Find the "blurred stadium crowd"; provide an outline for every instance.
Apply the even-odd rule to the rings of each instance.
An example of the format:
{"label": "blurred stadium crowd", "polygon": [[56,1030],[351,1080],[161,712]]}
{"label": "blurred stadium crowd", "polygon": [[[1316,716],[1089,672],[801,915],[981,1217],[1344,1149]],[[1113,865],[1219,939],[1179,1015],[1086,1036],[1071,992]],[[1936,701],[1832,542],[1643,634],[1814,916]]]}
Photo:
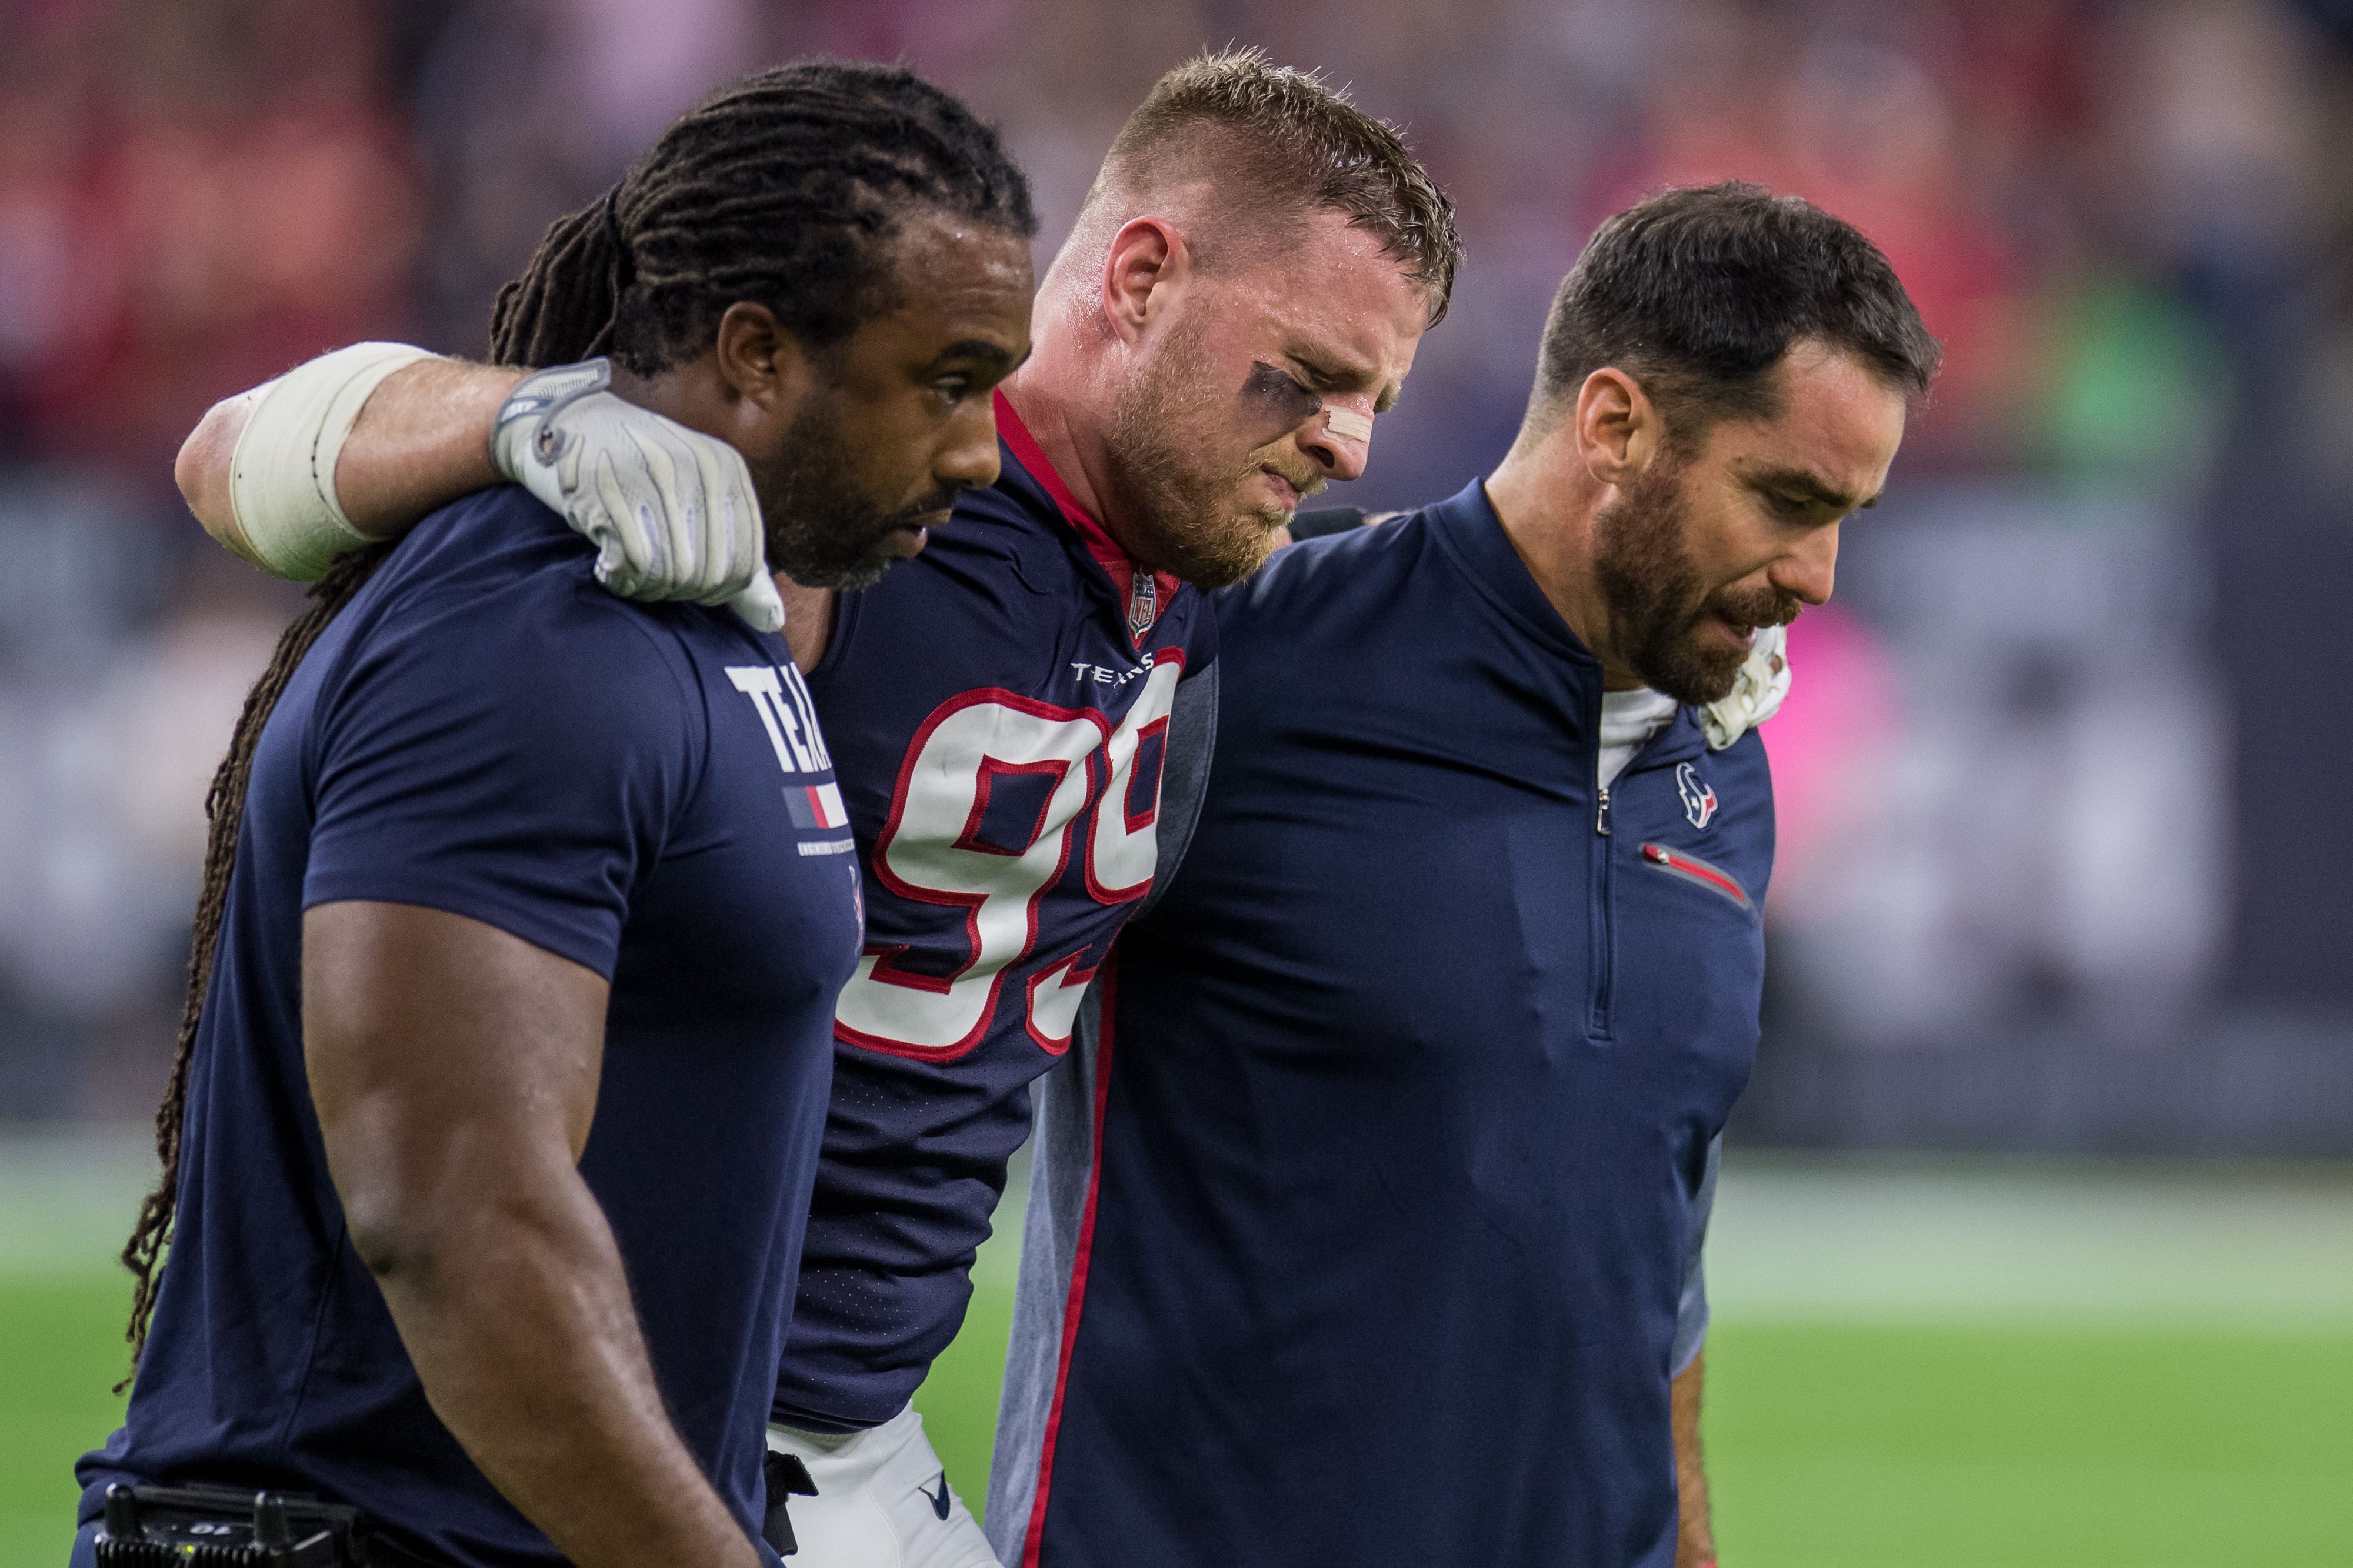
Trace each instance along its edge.
{"label": "blurred stadium crowd", "polygon": [[479,353],[490,300],[554,215],[596,194],[677,109],[752,63],[814,50],[910,60],[1001,123],[1038,184],[1045,251],[1058,241],[1116,126],[1162,69],[1201,46],[1244,40],[1327,73],[1408,133],[1460,205],[1469,256],[1451,316],[1430,339],[1352,502],[1397,507],[1450,493],[1509,443],[1551,290],[1598,219],[1650,188],[1737,175],[1803,194],[1862,226],[1889,253],[1949,354],[1935,405],[1915,422],[1887,505],[1849,528],[1839,603],[1792,630],[1798,692],[1767,733],[1782,805],[1769,1036],[1745,1130],[1757,1138],[2353,1153],[2353,844],[2332,785],[2353,770],[2333,619],[2353,555],[2353,5],[2279,0],[1293,0],[1287,4],[982,0],[0,0],[0,1120],[143,1115],[168,1059],[209,770],[294,595],[206,548],[170,486],[171,453],[206,404],[330,345],[375,336]]}

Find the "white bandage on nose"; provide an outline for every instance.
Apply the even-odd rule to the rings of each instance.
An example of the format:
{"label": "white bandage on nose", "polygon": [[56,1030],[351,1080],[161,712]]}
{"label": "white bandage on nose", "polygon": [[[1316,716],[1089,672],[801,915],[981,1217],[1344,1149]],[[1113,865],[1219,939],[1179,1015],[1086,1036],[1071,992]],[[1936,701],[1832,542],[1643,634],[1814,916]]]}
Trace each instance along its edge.
{"label": "white bandage on nose", "polygon": [[1367,444],[1373,429],[1373,418],[1352,410],[1326,404],[1324,407],[1327,431],[1341,439],[1361,444]]}

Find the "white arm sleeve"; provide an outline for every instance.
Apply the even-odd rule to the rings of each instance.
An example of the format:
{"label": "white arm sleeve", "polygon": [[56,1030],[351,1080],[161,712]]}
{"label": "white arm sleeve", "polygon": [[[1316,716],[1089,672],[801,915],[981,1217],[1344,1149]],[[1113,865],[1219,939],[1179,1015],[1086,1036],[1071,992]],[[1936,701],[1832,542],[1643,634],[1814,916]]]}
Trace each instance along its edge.
{"label": "white arm sleeve", "polygon": [[349,522],[336,492],[334,474],[339,453],[370,395],[392,374],[431,354],[421,349],[398,343],[364,342],[321,355],[266,385],[237,444],[232,461],[230,500],[238,527],[253,554],[273,574],[299,581],[315,580],[339,554],[368,541]]}

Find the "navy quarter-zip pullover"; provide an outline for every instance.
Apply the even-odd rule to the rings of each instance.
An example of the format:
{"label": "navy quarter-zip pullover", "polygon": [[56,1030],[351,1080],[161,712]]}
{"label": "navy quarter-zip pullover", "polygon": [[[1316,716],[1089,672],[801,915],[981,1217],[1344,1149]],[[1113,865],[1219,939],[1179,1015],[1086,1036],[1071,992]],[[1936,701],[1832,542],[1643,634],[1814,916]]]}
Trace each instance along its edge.
{"label": "navy quarter-zip pullover", "polygon": [[1478,485],[1405,519],[1299,544],[1217,602],[1220,651],[1216,754],[1182,868],[1113,951],[1096,1037],[1047,1092],[1086,1096],[1093,1148],[1060,1135],[1050,1110],[1039,1147],[1042,1194],[1083,1177],[1085,1199],[1032,1218],[989,1531],[1008,1562],[1041,1567],[1475,1563],[1483,1568],[1671,1568],[1678,1522],[1668,1402],[1678,1307],[1708,1147],[1748,1077],[1757,1042],[1774,815],[1766,758],[1754,732],[1713,753],[1688,709],[1645,745],[1605,794],[1596,781],[1603,670],[1540,593]]}

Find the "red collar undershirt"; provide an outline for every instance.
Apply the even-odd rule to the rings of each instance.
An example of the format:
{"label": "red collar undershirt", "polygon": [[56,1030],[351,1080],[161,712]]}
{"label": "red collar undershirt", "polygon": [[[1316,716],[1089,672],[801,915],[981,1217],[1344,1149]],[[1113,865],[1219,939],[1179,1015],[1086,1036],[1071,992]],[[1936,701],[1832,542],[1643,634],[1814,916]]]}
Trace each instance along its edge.
{"label": "red collar undershirt", "polygon": [[[1123,606],[1132,604],[1136,562],[1078,501],[1001,389],[993,394],[999,434],[1025,469],[1043,486],[1113,584]],[[1155,616],[1165,613],[1182,584],[1171,574],[1156,572],[1151,575],[1155,591]]]}

